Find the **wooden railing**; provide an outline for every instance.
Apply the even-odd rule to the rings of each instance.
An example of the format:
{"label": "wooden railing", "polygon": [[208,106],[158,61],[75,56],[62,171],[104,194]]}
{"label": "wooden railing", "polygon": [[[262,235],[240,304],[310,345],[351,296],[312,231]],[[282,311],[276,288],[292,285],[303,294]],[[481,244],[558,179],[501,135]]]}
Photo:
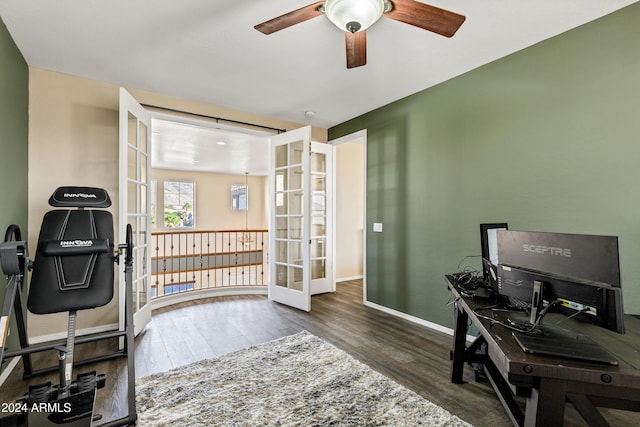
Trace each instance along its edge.
{"label": "wooden railing", "polygon": [[268,230],[209,230],[152,232],[152,259],[151,263],[152,277],[152,298],[198,290],[241,286],[267,286],[267,264]]}

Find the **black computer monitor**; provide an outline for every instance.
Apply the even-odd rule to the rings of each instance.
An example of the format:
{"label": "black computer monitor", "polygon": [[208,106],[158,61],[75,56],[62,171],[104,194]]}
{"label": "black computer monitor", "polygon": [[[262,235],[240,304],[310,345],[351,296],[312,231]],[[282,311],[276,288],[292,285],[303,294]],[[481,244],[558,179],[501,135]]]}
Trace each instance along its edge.
{"label": "black computer monitor", "polygon": [[500,230],[497,237],[498,253],[500,263],[572,278],[603,283],[619,288],[621,283],[620,275],[618,240],[617,236],[610,236],[526,231]]}
{"label": "black computer monitor", "polygon": [[554,233],[548,233],[513,231],[498,231],[498,248],[500,263],[498,267],[498,294],[531,304],[534,293],[534,282],[543,286],[542,297],[546,304],[552,304],[552,310],[624,334],[624,326],[617,237]]}
{"label": "black computer monitor", "polygon": [[[508,223],[482,223],[480,227],[481,257],[482,255],[483,263],[482,267],[484,282],[490,284],[495,278],[495,268],[499,263],[499,259],[497,237],[497,232],[500,230],[508,230]],[[492,269],[491,265],[495,266]]]}

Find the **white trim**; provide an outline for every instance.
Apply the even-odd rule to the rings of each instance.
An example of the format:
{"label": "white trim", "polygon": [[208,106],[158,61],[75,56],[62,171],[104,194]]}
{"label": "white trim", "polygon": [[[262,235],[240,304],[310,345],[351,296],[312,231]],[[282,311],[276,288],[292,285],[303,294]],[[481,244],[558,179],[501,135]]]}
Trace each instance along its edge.
{"label": "white trim", "polygon": [[151,309],[153,310],[184,302],[192,301],[202,298],[241,295],[268,295],[268,290],[267,286],[242,286],[240,287],[230,287],[196,290],[157,298],[151,301]]}
{"label": "white trim", "polygon": [[[363,275],[357,279],[362,279],[363,283],[363,303],[367,304],[367,283],[366,279],[367,267],[366,263],[367,253],[367,240],[366,236],[367,224],[367,144],[367,129],[363,129],[327,142],[334,146],[346,143],[354,143],[363,144],[363,171],[364,175],[363,180],[363,214],[362,259],[362,269]],[[336,239],[335,234],[336,228],[334,225],[333,230],[334,235],[333,240],[334,247],[333,252],[335,258],[336,250],[335,245]],[[335,188],[337,181],[335,175],[336,168],[334,166],[334,190],[333,192],[334,198],[336,193]],[[335,205],[334,203],[334,219],[335,217]],[[340,279],[344,281],[349,279]],[[334,162],[336,157],[335,155]]]}
{"label": "white trim", "polygon": [[15,356],[17,357],[12,358],[0,375],[0,388],[8,378],[12,371],[16,366],[20,360],[20,356]]}
{"label": "white trim", "polygon": [[[119,326],[117,322],[112,324],[110,324],[87,328],[77,330],[75,335],[76,337],[100,333],[115,331],[119,330]],[[62,339],[66,339],[67,335],[67,331],[51,334],[38,336],[29,338],[29,345],[38,344],[61,340]]]}
{"label": "white trim", "polygon": [[[454,335],[453,329],[431,322],[425,320],[399,311],[367,301],[365,301],[363,305],[386,313],[403,319],[442,333],[452,336]],[[476,337],[467,335],[466,340],[470,342],[474,341]]]}
{"label": "white trim", "polygon": [[328,142],[329,144],[334,145],[339,145],[345,143],[353,142],[358,143],[366,143],[367,129],[362,129],[362,130],[334,139]]}
{"label": "white trim", "polygon": [[364,276],[362,275],[356,275],[358,276],[354,276],[338,278],[336,280],[337,283],[346,281],[357,280],[363,279]]}

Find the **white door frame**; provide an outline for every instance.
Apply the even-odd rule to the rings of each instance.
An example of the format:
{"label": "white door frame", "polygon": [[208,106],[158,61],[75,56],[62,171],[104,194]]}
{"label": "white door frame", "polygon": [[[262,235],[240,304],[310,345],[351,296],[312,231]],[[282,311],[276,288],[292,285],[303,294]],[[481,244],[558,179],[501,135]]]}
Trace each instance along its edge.
{"label": "white door frame", "polygon": [[[363,246],[362,251],[363,257],[362,261],[363,283],[363,302],[367,302],[366,271],[366,261],[367,255],[366,250],[367,246],[366,242],[367,230],[367,161],[367,130],[365,129],[353,133],[328,141],[328,143],[335,146],[346,143],[359,143],[363,144],[363,164],[364,168],[363,191],[363,234],[362,238]],[[334,156],[333,175],[333,194],[335,199],[337,182],[336,175],[336,167],[335,163],[338,155]],[[336,235],[335,237],[336,227],[334,223],[333,232],[333,247],[334,259],[336,252]],[[336,202],[333,205],[333,217],[336,218]],[[335,272],[335,264],[334,269]]]}

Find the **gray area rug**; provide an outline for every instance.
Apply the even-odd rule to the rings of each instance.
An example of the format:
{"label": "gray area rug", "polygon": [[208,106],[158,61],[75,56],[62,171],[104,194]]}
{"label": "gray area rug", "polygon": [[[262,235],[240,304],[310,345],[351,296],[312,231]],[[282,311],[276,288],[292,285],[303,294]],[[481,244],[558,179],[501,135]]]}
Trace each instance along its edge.
{"label": "gray area rug", "polygon": [[153,375],[137,380],[138,426],[471,426],[459,418],[366,366],[332,345],[306,331],[226,355],[219,358],[201,361],[163,373]]}

